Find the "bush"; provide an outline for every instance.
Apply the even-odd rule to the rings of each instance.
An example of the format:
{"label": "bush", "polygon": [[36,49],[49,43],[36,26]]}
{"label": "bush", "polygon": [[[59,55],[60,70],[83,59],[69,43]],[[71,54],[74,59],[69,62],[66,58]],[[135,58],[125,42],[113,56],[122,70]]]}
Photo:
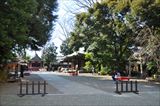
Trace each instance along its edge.
{"label": "bush", "polygon": [[87,70],[85,69],[84,68],[83,73],[91,73],[91,70]]}
{"label": "bush", "polygon": [[100,71],[100,75],[107,75],[107,72],[103,71]]}
{"label": "bush", "polygon": [[141,75],[140,72],[135,71],[131,71],[131,76],[138,77],[142,76]]}
{"label": "bush", "polygon": [[7,72],[3,70],[0,70],[0,82],[4,82],[7,81]]}
{"label": "bush", "polygon": [[86,63],[85,61],[84,72],[89,72],[87,73],[91,72],[92,68],[92,65],[90,61],[87,61]]}
{"label": "bush", "polygon": [[109,75],[111,74],[111,69],[108,67],[104,67],[105,72]]}
{"label": "bush", "polygon": [[107,75],[107,73],[106,68],[104,68],[101,64],[101,68],[100,75]]}

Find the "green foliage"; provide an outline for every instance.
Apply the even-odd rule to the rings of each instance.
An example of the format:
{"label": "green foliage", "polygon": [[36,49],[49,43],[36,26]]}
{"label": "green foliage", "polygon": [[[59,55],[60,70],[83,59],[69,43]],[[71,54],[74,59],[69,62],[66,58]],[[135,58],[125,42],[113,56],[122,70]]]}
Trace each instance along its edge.
{"label": "green foliage", "polygon": [[[140,33],[139,34],[138,38],[139,37],[136,41],[142,46],[144,50],[143,49],[142,54],[145,54],[146,58],[154,63],[155,63],[156,69],[157,67],[157,72],[160,71],[160,59],[159,61],[160,55],[159,56],[160,50],[159,51],[160,46],[160,42],[159,44],[160,38],[160,5],[160,1],[158,0],[147,0],[142,2],[138,2],[138,0],[134,0],[136,1],[132,2],[130,6],[131,8],[132,14],[137,18],[136,22],[137,21],[144,24],[143,27],[136,33]],[[148,68],[152,66],[154,64],[149,63],[148,66]],[[138,29],[138,26],[134,26]]]}
{"label": "green foliage", "polygon": [[27,61],[30,62],[28,61],[32,58],[30,56],[24,55],[22,58]]}
{"label": "green foliage", "polygon": [[[108,0],[110,7],[114,7],[114,10],[119,10],[115,12],[124,12],[124,17],[126,17],[126,25],[130,27],[135,33],[137,36],[135,39],[136,43],[134,44],[143,47],[143,49],[141,52],[142,55],[145,55],[145,58],[150,61],[154,61],[153,62],[158,70],[156,71],[159,72],[160,70],[160,62],[159,57],[160,59],[159,51],[160,45],[159,40],[160,42],[160,11],[160,1],[158,0],[134,0],[118,1],[114,0],[112,3],[110,0]],[[148,63],[148,68],[150,69],[153,65],[154,64]],[[122,2],[123,2],[128,5],[122,5],[121,1]],[[123,8],[118,8],[121,7]],[[120,5],[122,6],[119,6]]]}
{"label": "green foliage", "polygon": [[108,74],[104,71],[100,71],[100,75],[106,75]]}
{"label": "green foliage", "polygon": [[150,70],[156,66],[156,63],[152,61],[150,62],[148,62],[147,65],[147,69]]}
{"label": "green foliage", "polygon": [[57,0],[36,0],[37,4],[38,4],[36,9],[36,13],[34,14],[33,15],[31,19],[28,23],[29,30],[29,34],[31,38],[29,43],[31,48],[36,50],[40,48],[39,47],[43,46],[50,38],[51,36],[51,31],[52,33],[54,23],[53,22],[57,19],[57,15],[55,13],[57,9]]}
{"label": "green foliage", "polygon": [[111,68],[106,66],[107,67],[104,67],[107,74],[110,75],[111,75],[112,69]]}
{"label": "green foliage", "polygon": [[105,71],[105,67],[104,69],[103,65],[101,65],[101,71]]}
{"label": "green foliage", "polygon": [[0,70],[0,82],[4,82],[7,81],[7,72],[3,70]]}
{"label": "green foliage", "polygon": [[0,55],[1,61],[0,59],[0,64],[2,64],[12,58],[16,53],[20,52],[24,52],[24,49],[29,47],[32,49],[36,50],[43,46],[47,41],[50,38],[52,29],[54,24],[53,21],[55,21],[57,17],[53,12],[55,12],[57,7],[57,3],[56,0],[28,0],[24,1],[18,0],[1,0],[0,3],[0,51]]}
{"label": "green foliage", "polygon": [[91,53],[86,53],[85,55],[85,59],[90,60],[94,59],[93,58],[93,54]]}
{"label": "green foliage", "polygon": [[131,29],[125,24],[123,18],[124,18],[122,14],[121,18],[118,14],[113,13],[112,8],[108,7],[107,3],[96,3],[93,7],[88,10],[88,12],[84,12],[80,14],[77,15],[77,20],[75,24],[75,29],[72,33],[70,39],[70,43],[69,41],[70,46],[73,50],[77,50],[81,47],[84,47],[86,51],[93,54],[93,58],[89,60],[94,64],[101,64],[106,65],[104,64],[110,65],[113,67],[118,66],[120,70],[121,69],[124,69],[125,65],[125,63],[130,54],[130,51],[128,47],[132,45],[133,39],[133,33]]}
{"label": "green foliage", "polygon": [[85,62],[85,67],[84,65],[85,72],[92,72],[92,68],[93,66],[91,62],[90,61],[86,61],[88,62]]}
{"label": "green foliage", "polygon": [[156,64],[154,61],[151,61],[147,62],[146,66],[147,64],[147,70],[149,74],[149,76],[154,76],[152,75],[156,74],[157,71]]}
{"label": "green foliage", "polygon": [[139,46],[143,47],[143,51],[141,51],[142,55],[147,56],[144,58],[150,61],[153,60],[155,63],[158,70],[157,72],[160,72],[160,57],[159,53],[160,43],[159,44],[160,38],[160,0],[102,0],[102,3],[95,3],[92,7],[88,8],[88,11],[81,13],[76,15],[75,27],[69,39],[68,47],[74,51],[80,50],[78,48],[84,47],[86,52],[93,54],[91,59],[88,54],[89,62],[97,66],[97,69],[101,69],[101,64],[104,66],[108,66],[110,70],[116,69],[121,70],[125,70],[125,66],[129,58],[133,53],[130,48],[134,46]]}
{"label": "green foliage", "polygon": [[63,55],[67,55],[73,53],[73,51],[70,47],[69,49],[69,45],[68,42],[69,44],[69,39],[65,39],[67,40],[63,41],[61,46],[60,47],[61,51],[60,51]]}
{"label": "green foliage", "polygon": [[110,75],[111,73],[111,71],[112,69],[106,66],[107,67],[105,67],[101,65],[101,67],[100,74],[103,75],[108,75],[106,74]]}
{"label": "green foliage", "polygon": [[100,75],[107,75],[107,70],[106,72],[105,66],[104,68],[102,64],[101,66]]}
{"label": "green foliage", "polygon": [[50,68],[50,65],[56,62],[57,60],[56,61],[57,51],[56,53],[57,48],[54,44],[54,43],[47,45],[44,49],[43,51],[42,58],[47,66]]}

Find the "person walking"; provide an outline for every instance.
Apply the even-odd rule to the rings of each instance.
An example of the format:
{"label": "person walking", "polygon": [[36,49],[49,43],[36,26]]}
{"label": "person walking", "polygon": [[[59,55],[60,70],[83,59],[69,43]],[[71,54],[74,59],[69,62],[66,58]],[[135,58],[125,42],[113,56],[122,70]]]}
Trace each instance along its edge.
{"label": "person walking", "polygon": [[112,77],[113,81],[116,81],[116,76],[117,78],[116,71],[113,71],[112,73]]}

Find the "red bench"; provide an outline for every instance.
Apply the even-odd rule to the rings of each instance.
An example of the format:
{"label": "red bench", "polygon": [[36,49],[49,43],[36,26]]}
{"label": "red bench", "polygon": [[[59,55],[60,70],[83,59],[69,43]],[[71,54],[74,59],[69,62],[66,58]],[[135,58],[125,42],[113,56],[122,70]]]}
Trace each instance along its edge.
{"label": "red bench", "polygon": [[131,79],[129,77],[121,76],[122,77],[117,77],[116,80],[123,81],[129,81]]}

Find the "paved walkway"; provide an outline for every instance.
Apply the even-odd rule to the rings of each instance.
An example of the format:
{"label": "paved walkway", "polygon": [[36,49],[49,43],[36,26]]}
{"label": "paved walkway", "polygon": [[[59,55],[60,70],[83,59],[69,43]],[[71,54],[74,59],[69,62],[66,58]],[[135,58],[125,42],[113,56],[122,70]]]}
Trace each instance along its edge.
{"label": "paved walkway", "polygon": [[105,94],[106,92],[96,89],[92,87],[87,86],[82,84],[77,83],[73,81],[67,80],[59,76],[55,75],[45,74],[46,75],[40,74],[39,75],[50,84],[57,88],[59,91],[63,92],[63,94]]}
{"label": "paved walkway", "polygon": [[[113,81],[104,79],[103,78],[87,76],[70,76],[67,74],[63,75],[63,74],[52,73],[46,72],[43,72],[39,73],[33,73],[33,77],[37,80],[39,80],[39,78],[43,80],[47,80],[49,84],[49,88],[54,88],[52,92],[43,97],[40,95],[33,95],[21,97],[19,97],[13,93],[10,93],[15,90],[8,89],[10,86],[7,84],[3,86],[0,86],[0,106],[159,106],[160,104],[160,86],[158,85],[153,84],[149,83],[148,84],[144,83],[140,83],[139,85],[140,93],[139,95],[132,93],[125,93],[121,95],[116,94],[114,93],[115,89],[115,85]],[[8,94],[6,94],[3,92],[8,90],[12,90]],[[7,89],[1,89],[7,85],[8,87]],[[14,85],[13,87],[16,88],[16,84],[12,84]]]}
{"label": "paved walkway", "polygon": [[[81,73],[77,76],[89,77],[98,78],[104,80],[112,80],[112,77],[108,75],[98,75],[97,73],[91,74],[93,73]],[[145,83],[152,82],[150,80],[142,79],[137,79],[132,77],[130,80],[135,81],[135,80],[139,82],[147,82]],[[57,75],[70,76],[68,73],[64,73],[62,72],[60,73],[56,71],[53,73]],[[151,83],[160,84],[160,82],[156,82],[152,81],[153,82]]]}

